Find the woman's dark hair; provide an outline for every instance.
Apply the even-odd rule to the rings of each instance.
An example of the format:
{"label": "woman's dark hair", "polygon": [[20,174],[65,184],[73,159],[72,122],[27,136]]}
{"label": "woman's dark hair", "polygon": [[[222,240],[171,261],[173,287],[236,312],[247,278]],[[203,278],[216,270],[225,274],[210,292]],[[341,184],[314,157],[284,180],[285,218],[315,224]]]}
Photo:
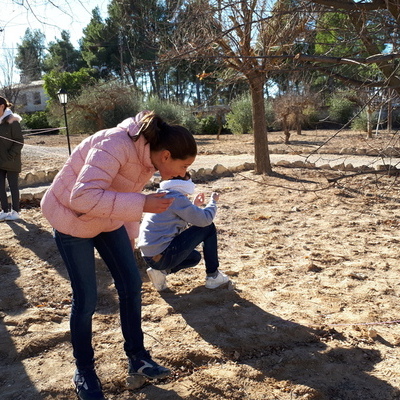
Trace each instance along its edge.
{"label": "woman's dark hair", "polygon": [[183,176],[180,176],[172,177],[171,180],[184,180],[186,181],[191,179],[191,176],[189,172],[185,172],[187,173]]}
{"label": "woman's dark hair", "polygon": [[151,151],[169,150],[173,159],[179,159],[184,160],[190,157],[195,157],[197,154],[197,144],[192,134],[185,128],[179,125],[170,125],[167,123],[159,116],[153,112],[151,112],[142,117],[140,132],[136,137],[136,141],[140,135],[143,135],[149,144]]}
{"label": "woman's dark hair", "polygon": [[0,96],[0,105],[5,105],[6,107],[7,108],[13,107],[12,106],[13,104],[9,102],[6,98]]}

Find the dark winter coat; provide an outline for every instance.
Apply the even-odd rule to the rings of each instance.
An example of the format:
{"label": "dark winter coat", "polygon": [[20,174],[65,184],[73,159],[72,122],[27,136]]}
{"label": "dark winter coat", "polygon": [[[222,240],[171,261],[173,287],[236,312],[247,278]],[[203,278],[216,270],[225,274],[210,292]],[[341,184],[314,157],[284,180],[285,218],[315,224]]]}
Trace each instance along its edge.
{"label": "dark winter coat", "polygon": [[6,117],[5,117],[0,125],[0,169],[3,170],[17,172],[21,172],[22,165],[21,160],[21,153],[23,146],[24,139],[21,131],[21,127],[19,121],[22,119],[17,115],[12,114]]}

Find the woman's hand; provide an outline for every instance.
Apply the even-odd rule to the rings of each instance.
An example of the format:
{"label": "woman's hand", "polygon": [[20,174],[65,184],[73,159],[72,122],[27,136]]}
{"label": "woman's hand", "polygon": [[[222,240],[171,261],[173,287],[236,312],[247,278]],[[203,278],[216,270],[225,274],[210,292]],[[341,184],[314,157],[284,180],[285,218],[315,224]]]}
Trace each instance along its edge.
{"label": "woman's hand", "polygon": [[198,193],[193,201],[193,204],[198,207],[202,206],[203,205],[205,201],[205,197],[204,193]]}
{"label": "woman's hand", "polygon": [[146,195],[145,204],[144,202],[143,212],[154,213],[161,213],[167,210],[170,206],[174,200],[173,198],[165,198],[165,193],[154,193],[152,194]]}

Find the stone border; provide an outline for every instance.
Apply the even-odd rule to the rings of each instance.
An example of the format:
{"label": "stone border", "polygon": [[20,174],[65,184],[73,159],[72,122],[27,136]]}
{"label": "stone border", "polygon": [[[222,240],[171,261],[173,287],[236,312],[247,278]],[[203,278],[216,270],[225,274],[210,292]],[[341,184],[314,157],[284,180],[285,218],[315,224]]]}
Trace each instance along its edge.
{"label": "stone border", "polygon": [[[27,173],[24,178],[20,178],[21,198],[21,202],[40,201],[48,187],[58,172],[56,169],[43,171]],[[394,171],[398,169],[389,165],[378,165],[374,168],[366,165],[355,167],[351,164],[340,164],[332,167],[328,164],[322,165],[318,167],[313,163],[298,160],[293,162],[282,160],[273,165],[288,168],[304,168],[324,170],[361,172],[366,171],[376,171],[389,170]],[[223,177],[232,176],[236,173],[255,169],[255,163],[246,163],[233,167],[227,168],[220,164],[216,164],[213,168],[201,168],[198,170],[189,170],[194,182],[199,182],[216,179]],[[154,189],[160,183],[160,176],[154,176],[150,182],[144,187],[147,189]]]}

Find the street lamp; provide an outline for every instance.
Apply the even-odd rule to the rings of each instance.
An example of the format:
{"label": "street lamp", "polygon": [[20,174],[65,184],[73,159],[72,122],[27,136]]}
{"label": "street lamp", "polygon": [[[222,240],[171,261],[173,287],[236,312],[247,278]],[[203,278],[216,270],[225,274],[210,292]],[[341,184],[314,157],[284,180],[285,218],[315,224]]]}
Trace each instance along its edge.
{"label": "street lamp", "polygon": [[71,154],[71,150],[69,134],[67,119],[66,109],[66,105],[68,101],[68,94],[66,90],[62,88],[57,93],[60,104],[62,104],[63,105],[65,122],[67,138],[69,155]]}

